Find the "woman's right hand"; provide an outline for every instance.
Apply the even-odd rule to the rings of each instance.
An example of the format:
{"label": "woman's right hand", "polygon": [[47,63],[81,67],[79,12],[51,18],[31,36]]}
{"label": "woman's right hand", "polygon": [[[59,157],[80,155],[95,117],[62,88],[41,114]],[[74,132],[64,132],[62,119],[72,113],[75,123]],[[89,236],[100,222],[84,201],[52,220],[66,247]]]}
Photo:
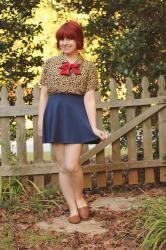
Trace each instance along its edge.
{"label": "woman's right hand", "polygon": [[94,134],[100,137],[101,140],[103,140],[107,139],[108,136],[107,136],[106,132],[103,131],[95,127],[96,128],[92,128]]}
{"label": "woman's right hand", "polygon": [[47,90],[47,86],[43,85],[41,87],[40,97],[38,107],[38,133],[37,131],[38,136],[42,137],[42,133],[43,121],[44,112],[47,104],[48,96]]}

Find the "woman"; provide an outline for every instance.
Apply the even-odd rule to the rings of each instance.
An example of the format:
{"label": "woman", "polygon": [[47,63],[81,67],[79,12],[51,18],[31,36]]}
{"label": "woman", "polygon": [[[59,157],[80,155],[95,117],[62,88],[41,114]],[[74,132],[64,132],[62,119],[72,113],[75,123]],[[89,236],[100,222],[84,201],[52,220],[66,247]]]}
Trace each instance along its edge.
{"label": "woman", "polygon": [[83,144],[96,144],[105,139],[106,135],[104,131],[100,130],[96,127],[96,113],[95,92],[98,88],[98,83],[96,67],[93,63],[83,58],[79,51],[83,49],[83,32],[81,27],[76,21],[69,21],[62,25],[58,30],[56,34],[57,44],[57,48],[63,52],[60,55],[47,59],[44,64],[40,82],[41,84],[41,91],[39,103],[38,118],[38,133],[42,138],[42,143],[51,143],[54,151],[57,162],[59,166],[59,182],[60,188],[68,204],[70,212],[68,219],[69,223],[78,223],[82,220],[88,219],[89,215],[89,208],[87,203],[83,196],[83,184],[84,182],[82,169],[80,165],[80,156]]}

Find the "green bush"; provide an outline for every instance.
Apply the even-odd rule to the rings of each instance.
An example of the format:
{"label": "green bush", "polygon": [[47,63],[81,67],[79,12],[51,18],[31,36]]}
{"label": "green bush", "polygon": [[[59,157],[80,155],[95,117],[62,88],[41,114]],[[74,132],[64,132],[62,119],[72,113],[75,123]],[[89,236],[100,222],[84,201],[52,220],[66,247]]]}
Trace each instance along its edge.
{"label": "green bush", "polygon": [[141,220],[143,220],[143,227],[141,230],[145,231],[145,236],[143,242],[140,247],[141,250],[162,250],[166,249],[166,197],[151,197],[147,195],[147,196],[144,197],[139,199],[139,204],[145,209],[144,214]]}

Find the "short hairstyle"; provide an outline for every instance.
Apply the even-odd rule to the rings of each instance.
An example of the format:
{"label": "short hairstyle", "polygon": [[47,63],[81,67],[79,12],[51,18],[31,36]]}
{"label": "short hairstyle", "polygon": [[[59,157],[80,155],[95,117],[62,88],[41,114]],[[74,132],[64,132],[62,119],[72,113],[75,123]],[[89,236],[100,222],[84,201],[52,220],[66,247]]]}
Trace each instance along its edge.
{"label": "short hairstyle", "polygon": [[78,50],[82,50],[84,45],[84,41],[83,32],[81,25],[80,25],[75,21],[69,21],[65,23],[57,30],[56,34],[57,44],[57,48],[60,49],[59,42],[59,40],[64,40],[62,39],[66,38],[70,39],[75,40],[77,47]]}

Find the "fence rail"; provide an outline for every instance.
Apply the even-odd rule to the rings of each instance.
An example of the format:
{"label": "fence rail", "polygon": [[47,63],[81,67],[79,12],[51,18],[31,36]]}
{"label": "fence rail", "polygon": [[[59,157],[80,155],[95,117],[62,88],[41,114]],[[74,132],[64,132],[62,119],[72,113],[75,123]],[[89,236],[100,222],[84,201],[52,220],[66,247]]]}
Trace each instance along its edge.
{"label": "fence rail", "polygon": [[[150,97],[150,93],[148,89],[149,83],[147,78],[143,76],[141,84],[142,90],[140,99],[135,99],[133,89],[133,81],[129,78],[126,79],[126,93],[125,100],[119,100],[117,93],[117,84],[115,80],[111,78],[110,85],[110,99],[106,101],[102,101],[99,92],[96,92],[97,123],[99,128],[103,129],[103,115],[106,111],[109,118],[111,134],[102,142],[91,149],[89,149],[88,145],[84,145],[80,160],[83,170],[85,178],[84,188],[92,188],[93,178],[95,175],[97,187],[106,187],[108,178],[113,185],[123,185],[124,183],[133,184],[139,184],[140,180],[140,175],[144,183],[155,183],[158,177],[160,182],[166,182],[166,85],[164,77],[160,76],[157,82],[158,90],[156,97]],[[40,88],[36,85],[33,91],[33,100],[32,105],[26,105],[23,100],[22,86],[18,86],[16,93],[16,99],[15,106],[10,106],[8,100],[8,93],[5,86],[2,87],[0,94],[1,98],[0,107],[0,130],[1,158],[0,175],[5,176],[25,176],[24,181],[30,176],[34,176],[34,183],[40,187],[44,187],[45,183],[45,176],[50,174],[52,183],[58,183],[58,166],[51,147],[51,161],[45,161],[43,157],[44,153],[41,137],[37,136],[38,107]],[[33,124],[33,161],[28,161],[27,156],[25,118],[26,115],[31,115]],[[18,161],[14,165],[11,161],[11,148],[10,121],[11,117],[15,117],[16,121],[16,134],[17,156]],[[142,151],[142,158],[138,160],[138,132],[142,143],[141,149]],[[125,160],[122,148],[122,140],[126,141],[126,150],[127,154]],[[106,158],[106,147],[110,154],[110,159]],[[158,152],[158,157],[154,156],[154,151]],[[122,108],[123,110],[123,118],[124,124],[122,124]]]}

